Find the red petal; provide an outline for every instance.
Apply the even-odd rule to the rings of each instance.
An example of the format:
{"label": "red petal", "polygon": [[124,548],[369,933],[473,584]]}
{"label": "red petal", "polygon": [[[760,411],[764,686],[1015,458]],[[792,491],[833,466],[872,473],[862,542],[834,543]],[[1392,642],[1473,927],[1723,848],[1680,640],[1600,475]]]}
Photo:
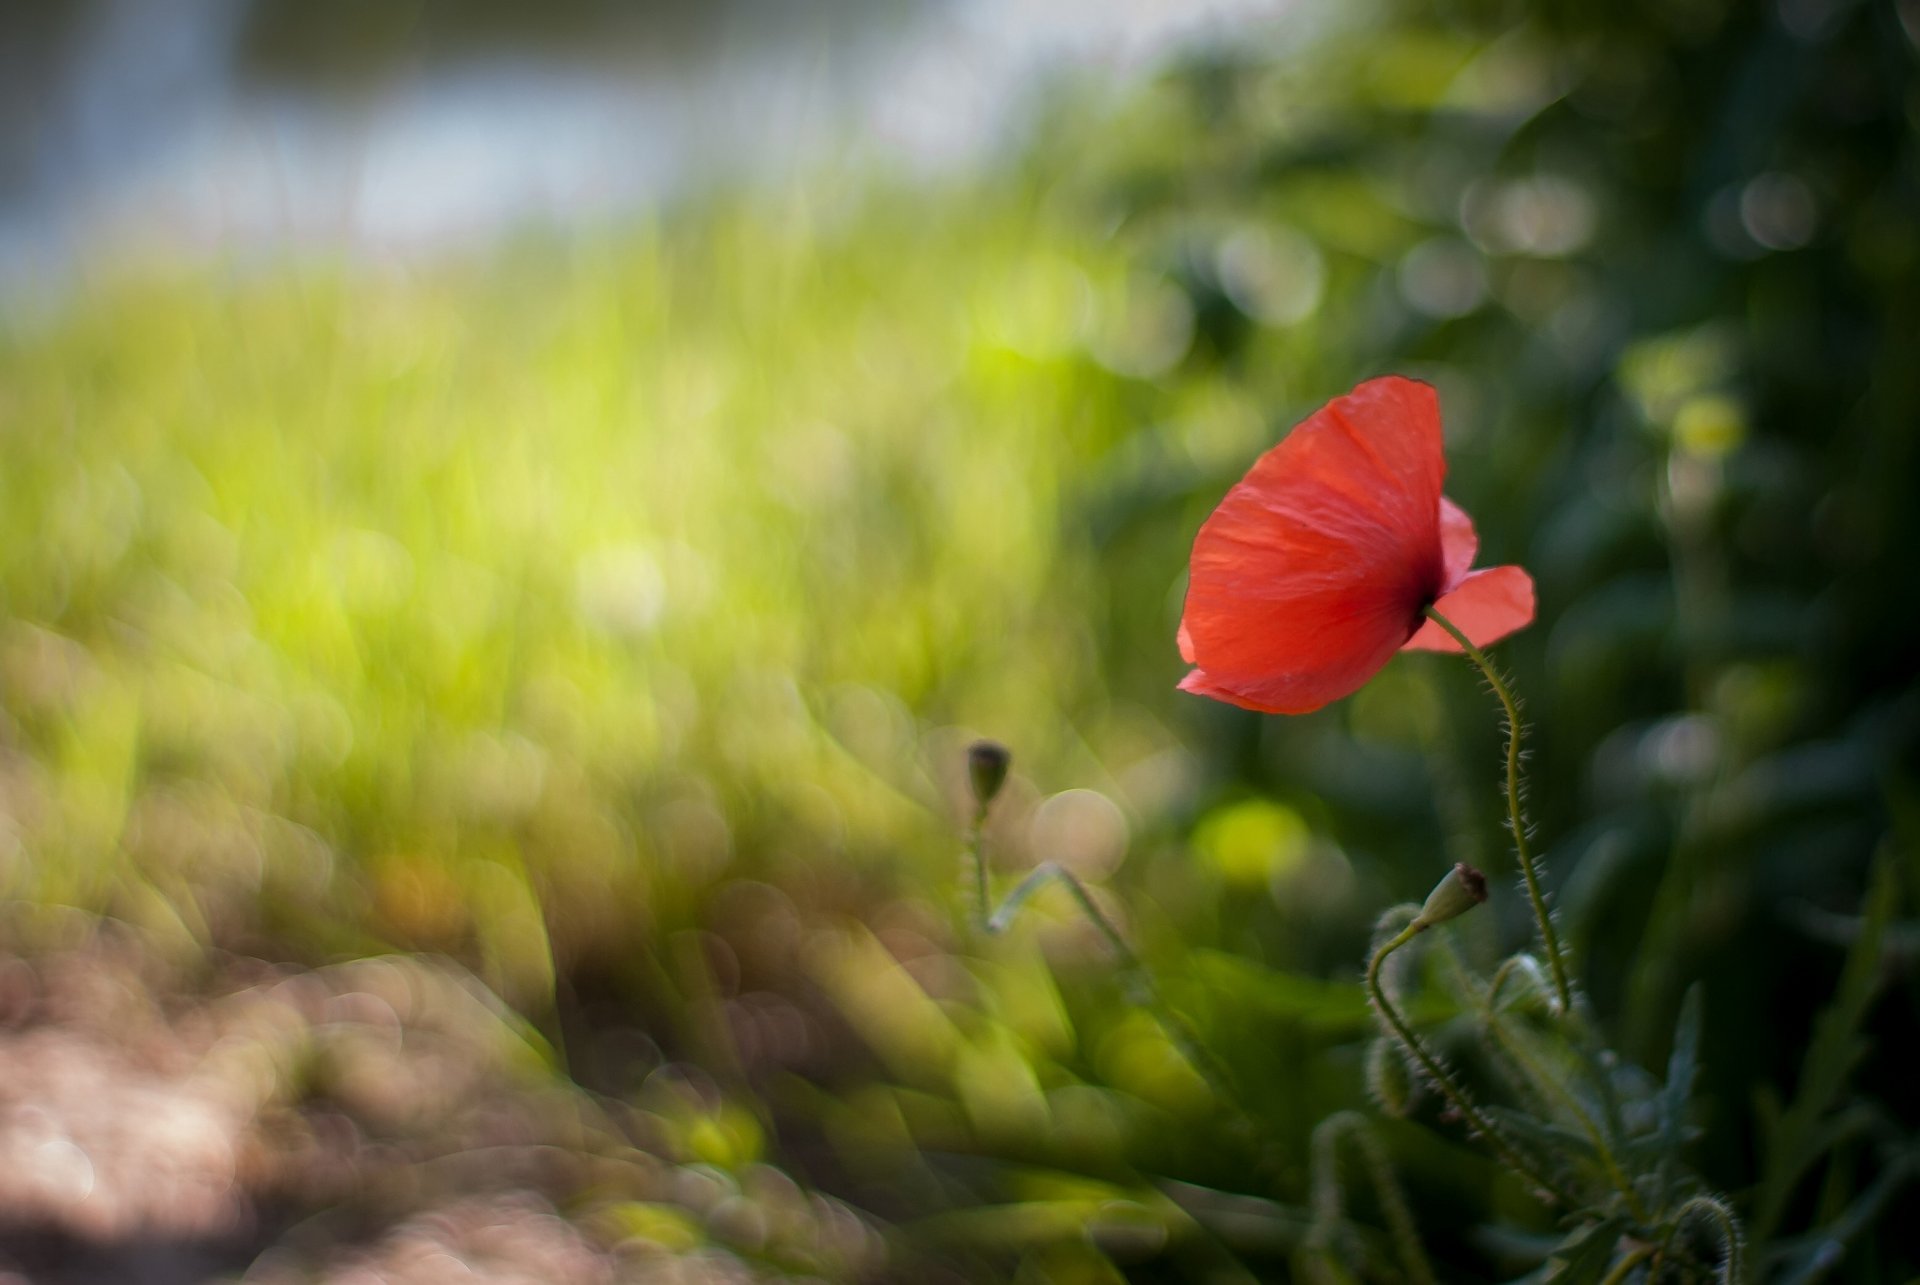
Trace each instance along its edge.
{"label": "red petal", "polygon": [[1349,642],[1331,657],[1318,656],[1295,668],[1228,683],[1196,667],[1179,684],[1179,689],[1231,703],[1247,709],[1274,714],[1305,714],[1354,693],[1383,668],[1401,646],[1406,633],[1406,623],[1389,623],[1383,628],[1376,628],[1364,645]]}
{"label": "red petal", "polygon": [[[1525,570],[1513,564],[1471,572],[1456,590],[1444,595],[1434,604],[1434,609],[1453,623],[1478,647],[1484,647],[1529,624],[1534,619],[1535,597],[1533,581]],[[1405,645],[1405,649],[1460,653],[1462,649],[1456,640],[1429,619]]]}
{"label": "red petal", "polygon": [[1306,712],[1357,690],[1409,638],[1421,608],[1444,584],[1439,515],[1444,465],[1437,398],[1431,386],[1394,376],[1369,381],[1319,410],[1261,458],[1218,507],[1195,539],[1183,629],[1205,693],[1270,712]]}
{"label": "red petal", "polygon": [[1250,698],[1220,685],[1202,670],[1196,668],[1190,671],[1178,685],[1179,690],[1208,697],[1245,708],[1267,712],[1280,712],[1267,709]]}
{"label": "red petal", "polygon": [[1461,507],[1443,495],[1439,502],[1439,517],[1444,570],[1444,591],[1458,586],[1468,574],[1478,550],[1478,539],[1471,518]]}

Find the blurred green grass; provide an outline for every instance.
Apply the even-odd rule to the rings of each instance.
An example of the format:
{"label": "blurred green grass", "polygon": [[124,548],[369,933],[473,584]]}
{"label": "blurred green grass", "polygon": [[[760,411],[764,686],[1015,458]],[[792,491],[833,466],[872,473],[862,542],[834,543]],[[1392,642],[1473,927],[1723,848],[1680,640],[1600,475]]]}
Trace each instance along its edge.
{"label": "blurred green grass", "polygon": [[1061,486],[1118,431],[1089,411],[1103,390],[1073,351],[1071,296],[1053,318],[1028,306],[1034,281],[1091,293],[1116,256],[1086,253],[1014,203],[929,222],[915,209],[818,210],[721,210],[656,236],[523,248],[482,272],[455,267],[396,280],[314,267],[241,282],[198,277],[120,287],[7,354],[8,695],[34,808],[23,892],[98,907],[131,898],[200,939],[227,909],[199,899],[266,900],[315,933],[370,927],[424,943],[473,942],[521,997],[550,986],[551,955],[622,946],[653,911],[787,843],[860,877],[945,835],[944,795],[928,775],[913,718],[990,725],[1040,756],[1072,741],[1070,712],[1098,693],[1087,539],[1057,520]]}
{"label": "blurred green grass", "polygon": [[[1284,1203],[1304,1199],[1306,1137],[1329,1111],[1358,1105],[1365,1012],[1354,978],[1371,916],[1461,858],[1503,873],[1491,708],[1462,666],[1404,658],[1352,702],[1304,720],[1262,720],[1179,696],[1172,636],[1191,531],[1253,457],[1320,400],[1388,368],[1433,379],[1449,418],[1450,492],[1474,513],[1491,560],[1524,562],[1540,579],[1541,621],[1503,650],[1536,718],[1535,808],[1582,975],[1627,1053],[1657,1067],[1685,985],[1707,980],[1708,1176],[1738,1190],[1752,1171],[1751,1098],[1791,1092],[1798,1047],[1842,960],[1819,916],[1853,912],[1876,851],[1920,861],[1892,825],[1914,796],[1914,383],[1913,50],[1888,16],[1859,7],[1807,38],[1772,10],[1703,4],[1671,14],[1487,7],[1350,17],[1307,59],[1243,49],[1197,58],[1122,97],[1065,94],[1001,171],[916,186],[866,179],[705,200],[638,229],[526,236],[485,258],[390,270],[317,260],[101,276],[55,315],[0,342],[0,874],[11,898],[126,918],[183,960],[214,949],[315,963],[396,948],[452,954],[546,1030],[584,1083],[622,1093],[665,1058],[704,1065],[740,1113],[684,1142],[685,1158],[730,1167],[773,1157],[909,1229],[904,1244],[955,1271],[1068,1280],[1282,1258],[1299,1234]],[[990,837],[1003,871],[1059,854],[1092,879],[1251,1092],[1269,1153],[1227,1120],[1061,905],[999,945],[958,934],[962,748],[975,732],[1012,744],[1019,773]],[[1525,1205],[1469,1154],[1412,1128],[1389,1133],[1424,1217],[1439,1226]],[[1525,932],[1514,897],[1464,940],[1478,959]],[[1838,1164],[1823,1201],[1844,1202],[1867,1178]]]}

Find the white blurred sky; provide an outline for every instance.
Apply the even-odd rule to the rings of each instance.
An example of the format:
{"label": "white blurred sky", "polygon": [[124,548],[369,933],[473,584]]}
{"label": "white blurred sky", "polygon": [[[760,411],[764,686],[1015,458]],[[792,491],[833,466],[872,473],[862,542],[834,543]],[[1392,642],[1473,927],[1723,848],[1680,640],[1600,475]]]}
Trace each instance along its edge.
{"label": "white blurred sky", "polygon": [[772,24],[766,10],[735,18],[692,48],[585,60],[495,51],[420,61],[357,95],[248,81],[233,71],[245,0],[98,0],[67,35],[59,69],[39,68],[35,87],[0,97],[13,147],[0,193],[0,287],[44,282],[105,253],[173,255],[315,245],[381,256],[434,252],[526,223],[574,224],[642,209],[702,181],[772,181],[845,160],[939,170],[991,157],[1047,73],[1075,68],[1122,73],[1141,69],[1194,41],[1235,40],[1294,11],[1284,0],[939,0],[874,18],[828,4]]}

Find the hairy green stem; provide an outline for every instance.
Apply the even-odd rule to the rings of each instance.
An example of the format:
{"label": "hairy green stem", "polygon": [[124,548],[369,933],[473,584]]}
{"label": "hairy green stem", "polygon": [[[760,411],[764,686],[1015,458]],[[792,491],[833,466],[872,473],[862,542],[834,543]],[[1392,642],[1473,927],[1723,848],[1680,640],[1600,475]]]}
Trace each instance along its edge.
{"label": "hairy green stem", "polygon": [[1522,805],[1520,783],[1520,760],[1522,728],[1518,706],[1509,686],[1486,656],[1446,617],[1428,606],[1424,614],[1450,635],[1478,668],[1502,704],[1507,721],[1506,782],[1509,821],[1519,865],[1546,954],[1559,1006],[1563,1012],[1571,1010],[1571,989],[1558,936],[1547,907],[1527,840],[1527,828]]}
{"label": "hairy green stem", "polygon": [[1723,1285],[1746,1285],[1747,1277],[1745,1236],[1738,1218],[1724,1201],[1712,1196],[1696,1196],[1682,1204],[1675,1216],[1673,1226],[1676,1234],[1690,1217],[1699,1217],[1709,1222],[1713,1227],[1721,1244],[1720,1279]]}
{"label": "hairy green stem", "polygon": [[1381,976],[1387,958],[1425,928],[1416,920],[1376,950],[1367,969],[1366,986],[1374,1007],[1396,1038],[1415,1059],[1472,1132],[1482,1136],[1502,1163],[1562,1205],[1570,1206],[1574,1203],[1561,1186],[1535,1167],[1488,1118],[1475,1107],[1465,1091],[1426,1046],[1389,1000]]}
{"label": "hairy green stem", "polygon": [[1312,1200],[1315,1219],[1312,1237],[1330,1253],[1336,1228],[1343,1219],[1337,1147],[1343,1138],[1351,1139],[1372,1182],[1381,1211],[1407,1279],[1413,1285],[1436,1285],[1436,1280],[1403,1191],[1380,1142],[1365,1117],[1354,1111],[1342,1111],[1328,1117],[1313,1132]]}

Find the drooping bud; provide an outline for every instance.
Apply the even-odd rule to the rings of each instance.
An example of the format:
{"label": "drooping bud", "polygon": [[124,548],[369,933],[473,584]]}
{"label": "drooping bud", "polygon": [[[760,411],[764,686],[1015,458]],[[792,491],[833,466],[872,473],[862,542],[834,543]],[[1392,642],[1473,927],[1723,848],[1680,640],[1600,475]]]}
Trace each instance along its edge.
{"label": "drooping bud", "polygon": [[1424,930],[1458,917],[1487,900],[1488,892],[1485,876],[1478,870],[1464,863],[1457,864],[1433,889],[1412,924],[1418,930]]}
{"label": "drooping bud", "polygon": [[1000,744],[990,740],[980,740],[971,745],[968,752],[968,767],[970,783],[978,807],[983,811],[989,806],[1002,787],[1008,774],[1011,761],[1010,751]]}

